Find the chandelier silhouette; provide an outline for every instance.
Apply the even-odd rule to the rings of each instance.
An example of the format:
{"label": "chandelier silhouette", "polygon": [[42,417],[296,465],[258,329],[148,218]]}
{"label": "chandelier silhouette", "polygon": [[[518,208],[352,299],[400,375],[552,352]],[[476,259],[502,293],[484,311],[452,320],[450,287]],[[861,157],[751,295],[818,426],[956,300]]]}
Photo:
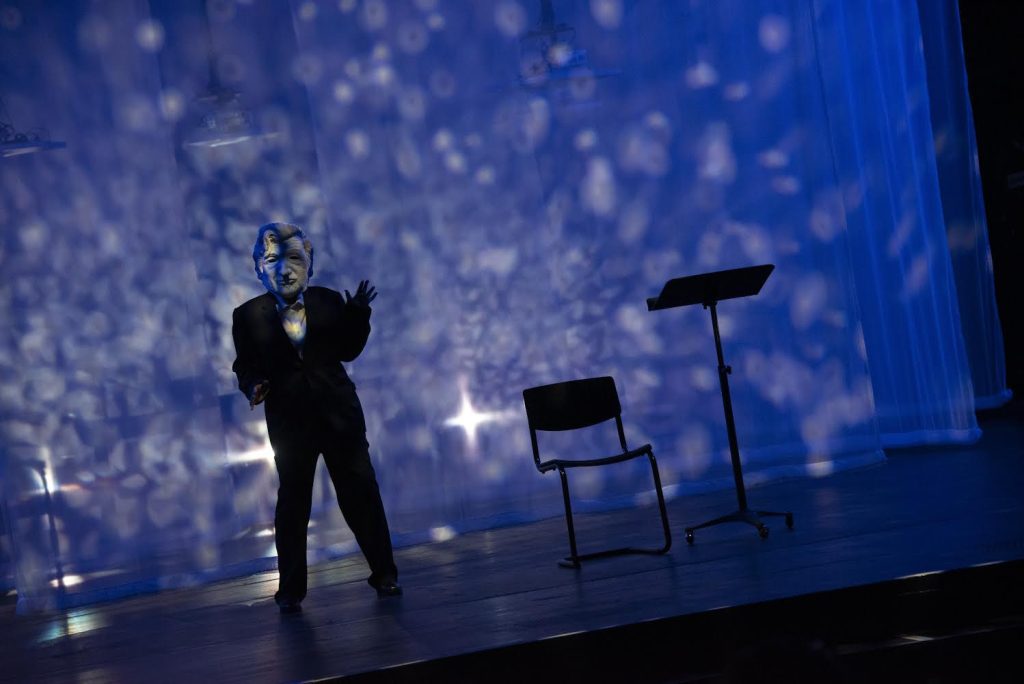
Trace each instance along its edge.
{"label": "chandelier silhouette", "polygon": [[49,139],[45,129],[36,128],[25,132],[18,131],[14,126],[3,102],[0,97],[0,158],[4,158],[67,147],[65,142]]}
{"label": "chandelier silhouette", "polygon": [[207,42],[207,52],[209,77],[206,88],[193,99],[191,110],[192,125],[184,140],[184,146],[194,148],[216,148],[249,141],[274,137],[276,133],[263,130],[257,123],[251,111],[243,106],[241,92],[222,83],[217,69],[207,3],[203,1],[203,16]]}
{"label": "chandelier silhouette", "polygon": [[540,0],[540,18],[536,25],[520,38],[520,59],[519,82],[522,87],[528,90],[544,91],[558,99],[581,104],[592,103],[595,99],[596,80],[618,74],[618,71],[594,68],[590,63],[587,51],[576,45],[577,30],[572,26],[556,19],[552,0]]}

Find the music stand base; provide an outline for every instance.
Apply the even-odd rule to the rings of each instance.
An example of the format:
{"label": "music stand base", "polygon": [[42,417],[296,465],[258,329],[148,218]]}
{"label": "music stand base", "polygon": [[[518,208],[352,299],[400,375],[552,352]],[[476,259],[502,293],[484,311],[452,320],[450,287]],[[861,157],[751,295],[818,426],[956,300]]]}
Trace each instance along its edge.
{"label": "music stand base", "polygon": [[762,522],[761,518],[775,516],[784,517],[787,528],[792,530],[794,525],[793,514],[789,512],[759,511],[748,509],[741,509],[727,515],[719,517],[692,527],[685,528],[686,542],[691,545],[694,543],[694,532],[699,529],[731,522],[742,522],[754,526],[757,530],[759,535],[763,540],[769,536],[769,528]]}

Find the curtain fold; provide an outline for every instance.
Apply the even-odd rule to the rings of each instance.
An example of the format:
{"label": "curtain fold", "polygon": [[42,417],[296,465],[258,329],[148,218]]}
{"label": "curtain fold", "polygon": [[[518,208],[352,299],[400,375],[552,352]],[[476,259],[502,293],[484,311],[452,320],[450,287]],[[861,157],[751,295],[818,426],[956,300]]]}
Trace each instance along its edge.
{"label": "curtain fold", "polygon": [[892,446],[920,443],[975,440],[980,434],[974,414],[974,397],[949,248],[931,124],[926,66],[920,48],[922,37],[915,4],[911,0],[888,3],[815,2],[818,47],[834,149],[852,251],[874,397],[883,443]]}
{"label": "curtain fold", "polygon": [[951,257],[964,339],[974,387],[976,409],[992,408],[1007,403],[1013,394],[1007,386],[1003,337],[995,298],[992,266],[971,104],[968,93],[957,0],[924,1],[917,2],[922,32],[922,43],[927,70],[928,96],[948,247]]}

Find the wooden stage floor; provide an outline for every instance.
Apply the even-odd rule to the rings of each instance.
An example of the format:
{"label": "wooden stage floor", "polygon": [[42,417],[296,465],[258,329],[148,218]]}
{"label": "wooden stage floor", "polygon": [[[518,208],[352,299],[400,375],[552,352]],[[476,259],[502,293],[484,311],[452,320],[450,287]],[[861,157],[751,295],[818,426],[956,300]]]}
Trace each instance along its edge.
{"label": "wooden stage floor", "polygon": [[[788,532],[780,519],[770,519],[771,535],[762,541],[750,526],[731,524],[699,531],[695,546],[686,545],[682,528],[734,509],[734,492],[723,491],[669,502],[675,545],[666,556],[629,556],[593,561],[577,572],[555,566],[567,546],[563,519],[463,535],[450,541],[398,550],[397,556],[406,595],[381,601],[365,583],[362,559],[349,558],[311,568],[310,592],[300,616],[280,616],[273,602],[275,574],[267,573],[197,588],[141,596],[52,615],[15,616],[13,604],[0,605],[0,682],[125,682],[294,681],[353,677],[363,681],[547,681],[539,672],[576,674],[569,681],[715,681],[736,648],[752,641],[736,634],[736,620],[758,625],[764,639],[785,634],[817,635],[842,654],[901,637],[916,643],[935,640],[926,630],[978,634],[978,621],[1001,621],[1011,645],[1018,643],[1024,543],[1024,423],[1018,403],[982,418],[983,439],[973,446],[892,450],[885,464],[822,478],[772,483],[749,491],[751,507],[795,512],[796,528]],[[659,530],[655,508],[579,516],[580,545],[656,542]],[[918,636],[896,634],[905,628],[910,595],[934,597],[913,615]],[[960,619],[975,595],[988,612]],[[828,625],[840,622],[861,631],[841,634]]]}

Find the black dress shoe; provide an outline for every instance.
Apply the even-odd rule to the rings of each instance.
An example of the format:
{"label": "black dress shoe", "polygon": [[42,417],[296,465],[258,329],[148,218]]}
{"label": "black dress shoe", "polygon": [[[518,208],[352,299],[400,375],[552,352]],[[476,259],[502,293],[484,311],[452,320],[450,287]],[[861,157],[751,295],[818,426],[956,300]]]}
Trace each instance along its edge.
{"label": "black dress shoe", "polygon": [[289,599],[277,600],[277,602],[281,614],[293,614],[301,612],[302,610],[300,601]]}
{"label": "black dress shoe", "polygon": [[385,579],[374,585],[377,592],[378,598],[385,598],[403,595],[403,590],[400,584],[394,579]]}

